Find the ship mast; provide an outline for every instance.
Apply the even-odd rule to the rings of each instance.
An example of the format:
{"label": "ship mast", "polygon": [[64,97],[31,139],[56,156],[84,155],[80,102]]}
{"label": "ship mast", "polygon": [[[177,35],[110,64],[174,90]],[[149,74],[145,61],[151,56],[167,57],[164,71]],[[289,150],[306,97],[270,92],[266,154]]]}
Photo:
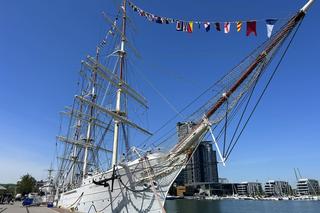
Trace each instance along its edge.
{"label": "ship mast", "polygon": [[[83,179],[85,178],[87,174],[88,156],[88,152],[89,148],[92,144],[91,134],[94,127],[93,117],[94,115],[94,106],[92,105],[90,107],[90,117],[88,123],[87,131],[86,136],[85,143],[84,147],[85,147],[84,151],[83,170]],[[96,88],[97,70],[97,65],[93,67],[92,72],[92,86],[90,95],[92,104],[93,102],[94,104],[96,100],[96,91],[95,86]],[[100,60],[99,59],[99,46],[97,46],[96,49],[96,61]]]}
{"label": "ship mast", "polygon": [[[122,24],[121,39],[121,43],[120,50],[117,51],[120,63],[120,71],[119,75],[120,79],[116,96],[116,110],[115,112],[119,115],[121,115],[121,92],[122,94],[121,86],[123,78],[124,66],[124,61],[126,52],[125,51],[125,43],[126,39],[125,35],[126,31],[126,7],[127,1],[123,0],[123,3],[121,7],[122,11]],[[118,151],[119,136],[120,120],[116,118],[114,120],[115,125],[114,126],[114,136],[113,147],[112,164],[113,168],[117,163]]]}

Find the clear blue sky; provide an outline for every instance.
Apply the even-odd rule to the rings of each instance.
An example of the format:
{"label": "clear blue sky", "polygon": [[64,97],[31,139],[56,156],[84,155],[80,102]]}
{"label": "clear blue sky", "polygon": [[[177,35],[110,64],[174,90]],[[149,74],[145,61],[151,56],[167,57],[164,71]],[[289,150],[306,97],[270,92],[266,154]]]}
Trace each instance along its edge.
{"label": "clear blue sky", "polygon": [[[88,53],[93,54],[96,43],[102,38],[108,26],[100,15],[103,10],[114,15],[116,0],[31,0],[27,1],[3,0],[0,9],[0,68],[1,72],[0,83],[0,135],[0,183],[15,182],[27,171],[37,178],[45,178],[45,172],[54,156],[55,137],[59,129],[59,113],[64,106],[72,103],[72,98],[75,93],[80,62]],[[281,179],[295,182],[293,167],[299,167],[304,177],[320,179],[319,164],[320,160],[319,93],[320,89],[319,56],[320,43],[319,38],[320,5],[316,2],[303,24],[275,79],[225,168],[219,167],[220,176],[225,177],[232,181],[265,181],[269,179]],[[140,69],[169,100],[176,108],[180,109],[235,65],[254,48],[266,39],[266,30],[263,24],[258,24],[258,37],[245,37],[244,33],[238,35],[234,29],[227,36],[222,33],[198,31],[192,34],[176,32],[174,25],[161,25],[150,23],[130,11],[129,15],[136,29],[133,41],[143,58],[135,62]],[[172,1],[136,0],[135,3],[155,14],[186,19],[214,20],[261,19],[273,17],[288,17],[304,4],[305,0],[262,1],[236,0],[223,1],[201,0]],[[147,92],[150,103],[150,126],[153,131],[175,113],[155,93]]]}

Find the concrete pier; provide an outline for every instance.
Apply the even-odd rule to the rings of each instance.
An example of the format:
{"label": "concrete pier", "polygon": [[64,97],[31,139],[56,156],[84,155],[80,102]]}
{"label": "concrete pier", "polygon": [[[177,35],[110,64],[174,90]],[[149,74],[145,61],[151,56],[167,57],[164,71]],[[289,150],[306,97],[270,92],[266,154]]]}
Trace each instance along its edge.
{"label": "concrete pier", "polygon": [[61,209],[53,208],[49,208],[41,206],[37,207],[38,206],[24,207],[21,204],[21,202],[16,202],[15,204],[11,205],[0,205],[0,213],[69,213],[71,212]]}

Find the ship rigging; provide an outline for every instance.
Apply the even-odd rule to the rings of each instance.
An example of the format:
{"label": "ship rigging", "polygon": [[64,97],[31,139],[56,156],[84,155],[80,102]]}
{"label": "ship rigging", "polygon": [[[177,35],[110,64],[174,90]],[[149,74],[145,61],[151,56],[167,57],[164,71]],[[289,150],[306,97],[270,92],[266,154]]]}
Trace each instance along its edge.
{"label": "ship rigging", "polygon": [[[291,18],[269,39],[255,50],[238,65],[202,94],[211,95],[207,102],[197,109],[186,120],[177,125],[178,132],[169,132],[159,138],[155,138],[152,132],[132,119],[134,111],[130,110],[134,107],[143,111],[148,110],[148,101],[128,83],[127,74],[127,57],[129,52],[127,47],[135,51],[127,37],[127,0],[123,0],[118,14],[114,21],[109,21],[111,25],[104,40],[97,46],[95,57],[88,56],[81,64],[79,92],[75,95],[73,105],[67,108],[63,114],[68,116],[66,130],[56,137],[62,144],[60,151],[58,173],[55,180],[57,206],[84,212],[94,211],[99,212],[166,212],[163,207],[168,190],[179,173],[185,166],[203,138],[209,135],[216,146],[223,165],[229,157],[248,122],[274,76],[298,29],[306,13],[312,4],[311,0]],[[281,46],[285,46],[279,60],[248,116],[244,116],[259,81],[265,73],[268,66],[275,57],[276,53],[281,51]],[[131,131],[135,131],[142,135],[149,136],[143,142],[141,146],[133,146],[130,136]],[[238,116],[239,120],[232,136],[231,142],[227,140],[227,129],[231,121]],[[163,150],[159,150],[160,145],[173,140],[175,142]],[[151,141],[152,149],[145,150],[144,144]],[[102,51],[107,52],[107,57],[102,57]],[[213,87],[216,94],[211,94]],[[222,151],[217,143],[222,144]],[[122,141],[123,149],[119,150]]]}

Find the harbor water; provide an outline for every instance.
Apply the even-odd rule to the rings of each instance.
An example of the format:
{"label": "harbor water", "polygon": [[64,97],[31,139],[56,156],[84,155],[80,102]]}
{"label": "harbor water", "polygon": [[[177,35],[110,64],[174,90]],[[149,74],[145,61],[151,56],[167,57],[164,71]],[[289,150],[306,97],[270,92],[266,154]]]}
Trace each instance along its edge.
{"label": "harbor water", "polygon": [[320,201],[263,201],[231,200],[188,200],[184,199],[182,200],[167,200],[165,206],[166,211],[170,213],[194,213],[198,212],[205,213],[320,213]]}

